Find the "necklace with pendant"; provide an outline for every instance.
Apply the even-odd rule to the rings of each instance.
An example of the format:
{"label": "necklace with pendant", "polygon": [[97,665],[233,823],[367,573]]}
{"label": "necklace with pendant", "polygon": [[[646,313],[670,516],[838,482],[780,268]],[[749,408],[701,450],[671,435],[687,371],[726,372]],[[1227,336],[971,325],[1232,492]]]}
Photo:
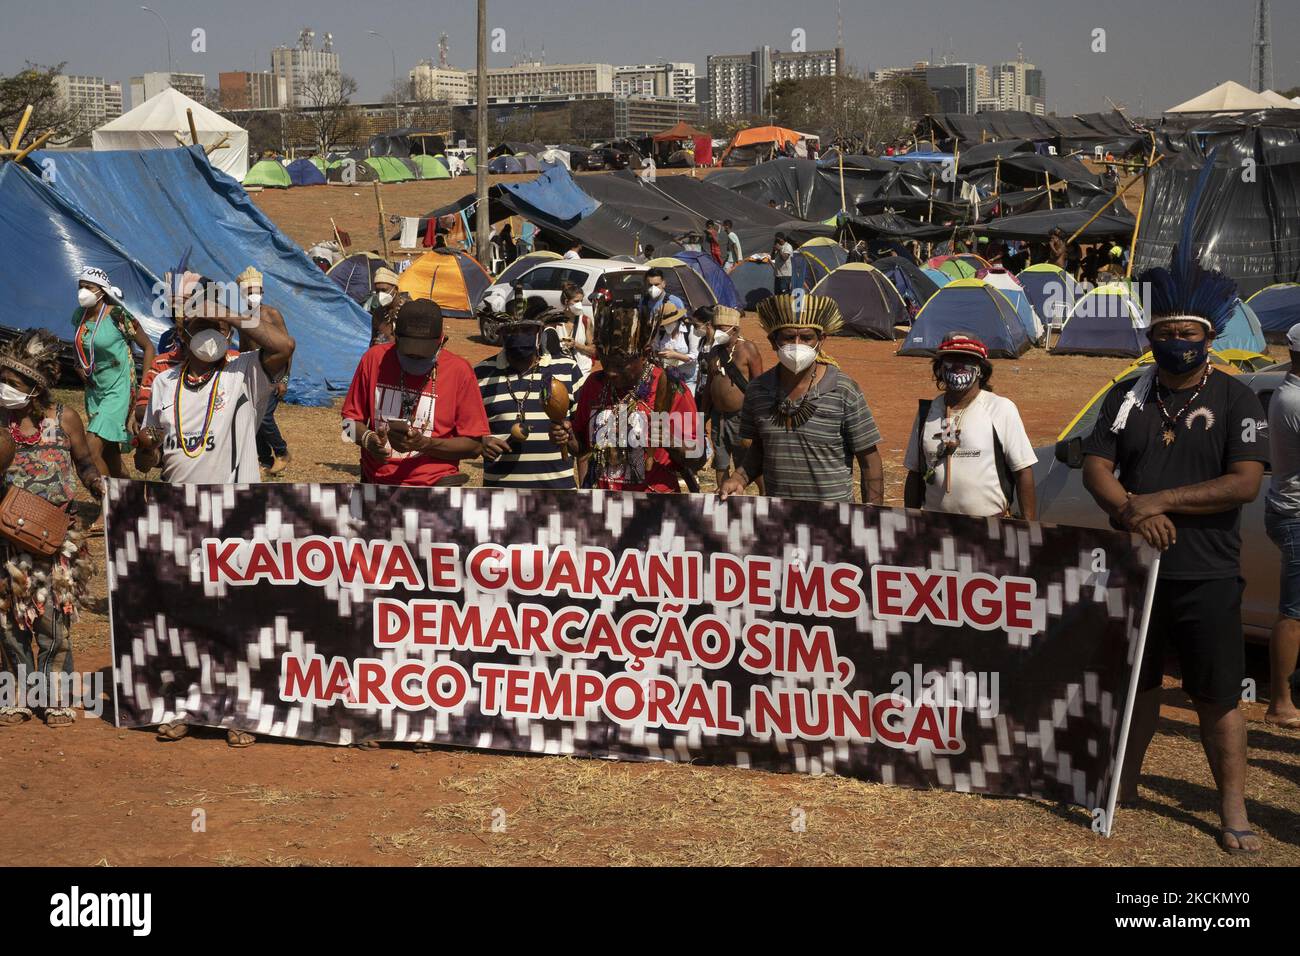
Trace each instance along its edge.
{"label": "necklace with pendant", "polygon": [[1205,386],[1213,367],[1207,364],[1205,372],[1195,391],[1175,416],[1170,414],[1160,396],[1160,388],[1157,382],[1156,397],[1156,404],[1162,418],[1163,424],[1161,438],[1165,447],[1171,446],[1176,439],[1176,431],[1179,421],[1192,406]]}
{"label": "necklace with pendant", "polygon": [[517,376],[524,387],[522,396],[516,392],[513,378],[508,376],[506,384],[517,409],[517,422],[511,427],[510,436],[517,441],[522,442],[526,441],[530,435],[526,419],[526,403],[529,396],[531,382],[530,377],[534,368],[530,367],[527,371]]}
{"label": "necklace with pendant", "polygon": [[801,398],[796,401],[790,399],[788,395],[779,402],[773,410],[772,420],[781,425],[788,431],[798,428],[808,421],[816,413],[818,395],[814,392],[818,381],[814,370],[814,378]]}

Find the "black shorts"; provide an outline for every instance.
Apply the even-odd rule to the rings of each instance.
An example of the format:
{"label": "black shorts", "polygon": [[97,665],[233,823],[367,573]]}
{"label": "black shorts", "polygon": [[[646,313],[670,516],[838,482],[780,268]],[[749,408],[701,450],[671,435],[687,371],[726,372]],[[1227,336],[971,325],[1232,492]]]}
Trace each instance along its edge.
{"label": "black shorts", "polygon": [[1143,691],[1160,688],[1168,647],[1172,646],[1178,658],[1183,688],[1196,702],[1232,705],[1240,700],[1245,676],[1244,639],[1241,620],[1241,604],[1244,582],[1240,577],[1203,580],[1161,580],[1157,582],[1138,688]]}

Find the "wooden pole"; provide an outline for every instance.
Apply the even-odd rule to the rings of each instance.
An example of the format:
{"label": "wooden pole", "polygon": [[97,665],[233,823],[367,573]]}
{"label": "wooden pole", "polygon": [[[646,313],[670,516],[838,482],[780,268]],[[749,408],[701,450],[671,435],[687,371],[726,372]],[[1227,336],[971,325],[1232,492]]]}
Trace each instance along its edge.
{"label": "wooden pole", "polygon": [[843,148],[838,149],[839,165],[839,176],[841,196],[841,212],[847,212],[846,194],[844,177]]}
{"label": "wooden pole", "polygon": [[336,241],[340,250],[341,256],[347,256],[347,247],[342,240],[341,235],[336,225],[333,217],[330,217],[330,222]]}
{"label": "wooden pole", "polygon": [[1045,170],[1044,173],[1047,195],[1049,206],[1049,211],[1054,209],[1051,187],[1050,173]]}
{"label": "wooden pole", "polygon": [[12,151],[18,151],[20,148],[21,141],[32,115],[34,107],[29,104],[25,109],[12,140],[11,147]]}
{"label": "wooden pole", "polygon": [[12,161],[16,163],[20,163],[32,152],[42,146],[49,137],[53,135],[56,130],[52,129],[44,133],[13,157]]}
{"label": "wooden pole", "polygon": [[1150,160],[1140,175],[1143,179],[1144,187],[1137,214],[1130,244],[1129,259],[1126,269],[1126,280],[1131,278],[1134,265],[1137,241],[1144,212],[1146,196],[1148,192],[1147,181],[1149,170],[1154,166],[1156,149],[1154,134],[1152,133],[1152,147]]}
{"label": "wooden pole", "polygon": [[[1116,194],[1098,209],[1096,213],[1065,241],[1067,245],[1077,239],[1081,233],[1107,210],[1113,204],[1125,194],[1129,188],[1145,175],[1145,173],[1138,173],[1133,176]],[[1151,166],[1158,164],[1163,158],[1163,154],[1153,162]]]}
{"label": "wooden pole", "polygon": [[383,250],[384,258],[386,262],[390,262],[389,251],[389,245],[385,220],[385,216],[379,180],[377,178],[374,182],[376,202],[379,220],[379,234]]}
{"label": "wooden pole", "polygon": [[1000,194],[1000,156],[995,158],[995,178],[993,196],[995,197]]}
{"label": "wooden pole", "polygon": [[192,110],[193,109],[187,108],[186,113],[193,146],[194,145],[198,145],[198,136]]}
{"label": "wooden pole", "polygon": [[936,176],[932,171],[931,178],[930,191],[927,216],[927,221],[928,223],[933,221],[933,210],[934,192],[936,181]]}

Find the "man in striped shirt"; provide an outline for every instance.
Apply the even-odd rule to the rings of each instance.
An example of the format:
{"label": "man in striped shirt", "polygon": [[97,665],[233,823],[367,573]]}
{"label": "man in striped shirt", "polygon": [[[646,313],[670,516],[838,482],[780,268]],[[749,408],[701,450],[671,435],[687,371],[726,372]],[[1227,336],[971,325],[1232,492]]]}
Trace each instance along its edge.
{"label": "man in striped shirt", "polygon": [[491,432],[484,440],[484,486],[523,489],[575,489],[573,459],[564,457],[561,448],[550,438],[551,421],[544,406],[552,388],[563,388],[570,401],[576,394],[576,382],[582,377],[573,361],[540,353],[539,336],[544,324],[542,315],[524,319],[516,309],[515,315],[504,318],[499,327],[504,349],[477,365],[475,370]]}

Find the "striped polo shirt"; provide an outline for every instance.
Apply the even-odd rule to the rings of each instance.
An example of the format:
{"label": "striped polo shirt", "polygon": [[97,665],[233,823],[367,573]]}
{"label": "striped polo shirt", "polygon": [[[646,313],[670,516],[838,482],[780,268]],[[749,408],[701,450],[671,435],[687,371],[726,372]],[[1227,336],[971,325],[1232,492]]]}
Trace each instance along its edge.
{"label": "striped polo shirt", "polygon": [[545,376],[562,383],[569,393],[571,409],[577,392],[575,384],[581,377],[573,361],[542,355],[532,370],[524,376],[515,375],[502,352],[479,363],[475,370],[492,436],[510,441],[511,427],[518,421],[519,407],[516,397],[522,401],[528,437],[522,445],[512,441],[512,450],[495,461],[484,460],[484,486],[541,489],[572,489],[576,487],[573,458],[563,459],[559,448],[549,437],[551,422],[545,413],[541,398],[541,386]]}
{"label": "striped polo shirt", "polygon": [[791,430],[772,417],[784,394],[779,382],[779,364],[750,381],[740,414],[740,439],[759,439],[762,443],[764,488],[768,496],[853,501],[853,458],[877,445],[882,438],[859,386],[834,366],[827,366],[825,376],[813,386],[809,399],[816,409],[809,419]]}

